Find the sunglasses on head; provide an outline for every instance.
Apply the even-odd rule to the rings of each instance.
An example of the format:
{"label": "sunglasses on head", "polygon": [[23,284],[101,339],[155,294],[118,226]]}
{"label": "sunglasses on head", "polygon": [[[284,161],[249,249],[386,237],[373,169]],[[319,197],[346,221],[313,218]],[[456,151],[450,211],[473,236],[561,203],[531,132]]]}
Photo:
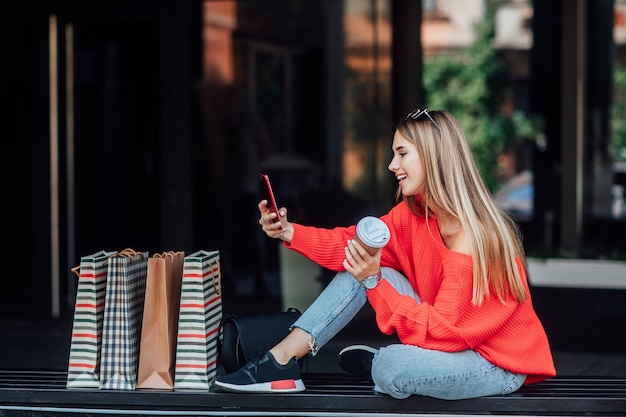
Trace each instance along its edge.
{"label": "sunglasses on head", "polygon": [[414,120],[418,120],[421,116],[425,115],[434,125],[436,127],[440,130],[441,130],[439,126],[436,122],[431,116],[428,112],[427,108],[423,108],[425,109],[418,109],[414,110],[407,114],[404,119],[405,121],[410,119]]}

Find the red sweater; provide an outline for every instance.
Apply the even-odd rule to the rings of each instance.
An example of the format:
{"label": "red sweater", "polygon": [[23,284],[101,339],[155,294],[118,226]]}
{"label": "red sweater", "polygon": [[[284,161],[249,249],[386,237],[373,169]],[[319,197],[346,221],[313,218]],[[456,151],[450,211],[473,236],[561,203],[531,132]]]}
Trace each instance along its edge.
{"label": "red sweater", "polygon": [[[534,310],[525,276],[524,277],[528,298],[521,305],[511,296],[504,305],[495,294],[485,299],[480,307],[471,303],[473,278],[472,259],[470,255],[448,250],[444,245],[435,219],[430,218],[428,226],[425,218],[411,213],[405,203],[400,203],[381,219],[390,227],[391,235],[389,243],[382,251],[381,265],[393,268],[405,274],[422,300],[418,305],[413,298],[399,294],[385,279],[374,289],[367,292],[369,301],[375,311],[378,327],[385,334],[397,333],[401,343],[419,346],[428,349],[451,352],[472,349],[494,364],[513,373],[527,374],[526,384],[535,383],[556,375],[547,336]],[[302,254],[323,267],[336,271],[343,271],[344,249],[347,241],[355,235],[355,226],[326,229],[295,224],[292,242],[286,246]]]}

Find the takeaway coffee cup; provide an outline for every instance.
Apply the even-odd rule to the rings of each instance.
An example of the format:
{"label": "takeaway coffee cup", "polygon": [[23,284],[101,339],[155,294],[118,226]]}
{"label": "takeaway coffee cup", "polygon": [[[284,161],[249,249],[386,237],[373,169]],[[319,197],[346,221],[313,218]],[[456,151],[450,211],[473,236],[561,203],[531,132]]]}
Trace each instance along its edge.
{"label": "takeaway coffee cup", "polygon": [[366,216],[357,223],[355,239],[361,243],[370,255],[374,255],[377,251],[388,243],[390,238],[390,231],[386,224],[383,221],[376,217],[370,216]]}

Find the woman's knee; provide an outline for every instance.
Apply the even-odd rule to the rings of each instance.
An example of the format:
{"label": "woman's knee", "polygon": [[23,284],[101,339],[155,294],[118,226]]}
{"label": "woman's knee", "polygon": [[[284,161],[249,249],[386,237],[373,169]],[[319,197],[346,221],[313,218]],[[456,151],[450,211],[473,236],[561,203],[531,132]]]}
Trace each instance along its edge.
{"label": "woman's knee", "polygon": [[414,394],[424,395],[444,399],[459,399],[511,393],[520,388],[526,378],[522,375],[515,375],[491,364],[474,352],[465,351],[452,354],[424,349],[414,346],[396,344],[380,349],[373,359],[372,366],[372,377],[377,391],[399,399],[406,398]]}
{"label": "woman's knee", "polygon": [[404,385],[406,378],[406,369],[403,365],[404,361],[399,358],[397,352],[398,348],[396,344],[379,349],[372,361],[372,378],[375,385],[375,390],[382,393],[387,394],[397,399],[403,399],[408,397],[412,394],[407,391]]}
{"label": "woman's knee", "polygon": [[404,295],[408,295],[415,299],[419,303],[421,303],[421,299],[406,276],[399,271],[388,267],[382,267],[381,270],[383,277],[400,293]]}

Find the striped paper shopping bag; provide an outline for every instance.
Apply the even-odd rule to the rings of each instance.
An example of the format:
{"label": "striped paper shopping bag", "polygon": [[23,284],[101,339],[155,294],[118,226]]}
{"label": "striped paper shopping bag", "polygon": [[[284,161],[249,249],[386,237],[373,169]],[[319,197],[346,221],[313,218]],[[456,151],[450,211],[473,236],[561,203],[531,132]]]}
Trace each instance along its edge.
{"label": "striped paper shopping bag", "polygon": [[217,373],[217,348],[219,324],[222,317],[222,303],[220,282],[219,251],[199,251],[184,258],[178,326],[174,389],[195,389],[208,390]]}
{"label": "striped paper shopping bag", "polygon": [[78,267],[71,270],[78,275],[78,280],[68,365],[67,388],[98,388],[101,346],[106,284],[108,266],[107,262],[110,256],[117,252],[100,251],[91,255],[83,256]]}
{"label": "striped paper shopping bag", "polygon": [[105,303],[102,343],[100,378],[99,389],[135,390],[137,381],[138,361],[145,291],[147,275],[148,252],[135,252],[129,248],[114,255],[109,258]]}

